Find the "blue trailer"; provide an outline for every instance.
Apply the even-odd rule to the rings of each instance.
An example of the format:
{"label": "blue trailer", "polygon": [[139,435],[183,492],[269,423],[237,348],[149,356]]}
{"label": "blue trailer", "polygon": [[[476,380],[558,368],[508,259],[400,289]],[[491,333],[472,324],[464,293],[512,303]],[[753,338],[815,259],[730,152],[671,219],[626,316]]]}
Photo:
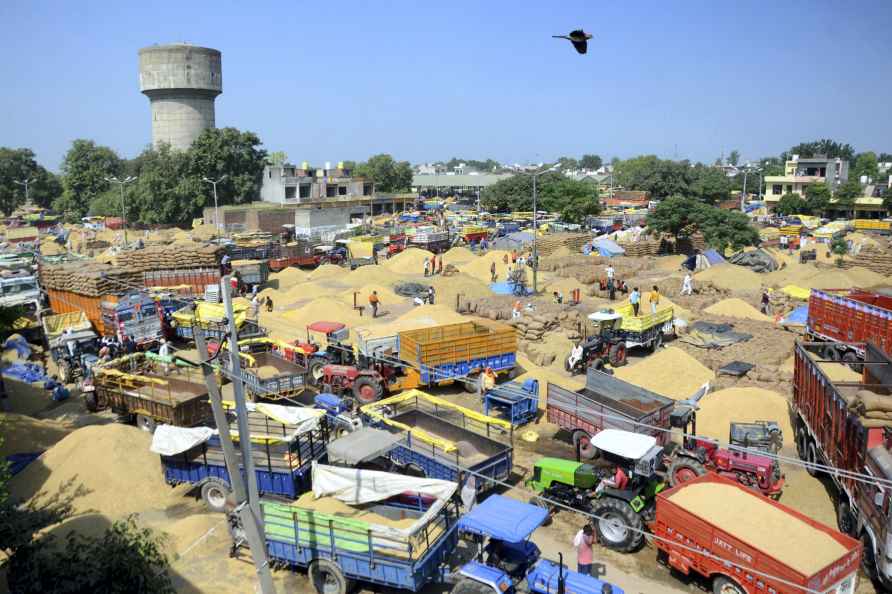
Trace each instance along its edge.
{"label": "blue trailer", "polygon": [[513,427],[509,422],[487,416],[417,390],[410,390],[398,395],[361,407],[361,411],[368,424],[402,436],[400,440],[387,454],[389,459],[406,474],[458,482],[461,474],[460,468],[466,468],[477,474],[493,479],[489,481],[477,476],[475,485],[479,493],[496,486],[496,481],[506,481],[510,476],[513,463]]}
{"label": "blue trailer", "polygon": [[[259,491],[263,494],[272,494],[293,500],[310,487],[309,475],[312,463],[324,457],[329,436],[329,426],[326,418],[320,411],[315,423],[308,422],[295,426],[279,422],[257,410],[249,412],[249,426],[252,437],[252,452]],[[223,511],[231,492],[231,478],[225,463],[219,435],[210,435],[207,439],[182,452],[161,456],[162,469],[165,481],[172,486],[184,483],[189,483],[200,489],[201,496],[212,511]],[[232,438],[237,439],[236,421],[233,415],[230,425],[235,432]]]}
{"label": "blue trailer", "polygon": [[[365,503],[356,506],[346,504],[328,492],[308,493],[292,504],[265,499],[261,501],[262,523],[269,556],[273,562],[294,568],[306,568],[311,582],[318,593],[341,594],[350,591],[356,583],[371,584],[391,590],[396,589],[418,592],[429,584],[441,582],[448,573],[448,565],[457,544],[456,524],[458,513],[457,505],[451,499],[458,486],[441,480],[436,491],[418,491],[424,495],[432,495],[433,505],[418,507],[393,499],[399,492],[383,493],[376,499],[362,498],[367,484],[380,484],[385,490],[392,480],[402,485],[410,484],[413,479],[387,473],[341,469],[347,473],[356,473],[355,484],[364,491],[357,497]],[[314,469],[314,490],[319,491],[320,478]],[[406,520],[415,521],[406,528]]]}
{"label": "blue trailer", "polygon": [[539,388],[538,380],[528,379],[522,383],[516,382],[510,382],[495,386],[485,392],[483,399],[484,415],[492,416],[506,420],[516,427],[526,424],[534,420],[538,414]]}

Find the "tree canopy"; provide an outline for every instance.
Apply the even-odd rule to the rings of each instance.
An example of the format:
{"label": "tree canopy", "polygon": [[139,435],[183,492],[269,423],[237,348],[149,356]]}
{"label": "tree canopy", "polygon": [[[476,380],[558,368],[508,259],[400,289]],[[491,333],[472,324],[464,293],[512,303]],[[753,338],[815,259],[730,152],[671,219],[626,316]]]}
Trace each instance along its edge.
{"label": "tree canopy", "polygon": [[656,231],[669,233],[677,237],[682,234],[698,231],[702,234],[707,245],[721,251],[728,247],[739,249],[748,245],[756,245],[759,240],[758,232],[751,226],[748,216],[740,212],[724,210],[704,203],[694,198],[675,195],[660,202],[647,218],[648,227]]}
{"label": "tree canopy", "polygon": [[806,142],[802,142],[792,147],[784,156],[785,158],[792,155],[798,155],[802,158],[809,158],[821,155],[831,158],[841,158],[850,162],[854,160],[855,156],[854,148],[849,143],[842,143],[829,139],[821,139],[816,141]]}
{"label": "tree canopy", "polygon": [[615,165],[614,174],[617,184],[628,189],[648,191],[655,198],[687,194],[690,190],[690,185],[692,180],[690,163],[686,161],[678,162],[660,159],[654,155],[646,155],[620,161]]}
{"label": "tree canopy", "polygon": [[0,147],[0,210],[7,216],[19,206],[23,205],[26,201],[26,194],[25,187],[19,183],[29,180],[28,193],[33,203],[39,206],[46,207],[50,206],[53,201],[61,195],[61,184],[56,176],[37,163],[34,153],[30,149],[24,148],[15,149],[6,147]]}
{"label": "tree canopy", "polygon": [[579,164],[581,168],[589,170],[596,170],[600,168],[603,164],[602,159],[599,155],[593,154],[584,154],[579,161]]}
{"label": "tree canopy", "polygon": [[390,154],[381,154],[370,157],[368,161],[357,165],[353,174],[358,177],[363,177],[374,182],[377,191],[386,192],[398,192],[410,189],[412,182],[412,167],[408,161],[395,161]]}
{"label": "tree canopy", "polygon": [[469,170],[473,170],[481,172],[492,172],[500,167],[500,163],[492,159],[477,160],[473,159],[463,159],[454,157],[442,165],[446,168],[450,170],[462,164],[464,164]]}
{"label": "tree canopy", "polygon": [[698,164],[693,169],[690,173],[690,192],[702,201],[711,204],[726,200],[729,196],[732,186],[732,180],[725,174],[723,170]]}
{"label": "tree canopy", "polygon": [[111,187],[105,178],[119,175],[123,172],[124,164],[122,160],[111,148],[95,144],[93,140],[76,139],[66,154],[61,167],[63,193],[53,204],[53,210],[66,215],[71,220],[78,220],[87,214],[91,201]]}
{"label": "tree canopy", "polygon": [[783,216],[802,214],[810,214],[813,212],[806,200],[799,195],[794,193],[788,192],[781,197],[774,211]]}
{"label": "tree canopy", "polygon": [[[240,204],[250,202],[258,196],[267,155],[266,151],[260,148],[261,140],[255,133],[229,127],[205,129],[186,152],[189,157],[187,161],[186,175],[200,180],[205,177],[215,181],[226,174],[226,179],[216,185],[220,204]],[[213,187],[205,182],[203,186],[204,204],[213,204]]]}
{"label": "tree canopy", "polygon": [[805,199],[809,214],[819,215],[828,208],[832,195],[830,187],[823,183],[818,182],[807,186],[805,190]]}
{"label": "tree canopy", "polygon": [[[537,183],[538,204],[536,208],[560,213],[563,221],[581,223],[587,215],[597,214],[600,210],[597,187],[589,182],[570,179],[561,173],[552,172],[539,175]],[[481,195],[481,204],[488,210],[496,212],[521,211],[532,211],[533,180],[531,175],[514,175],[484,189]]]}
{"label": "tree canopy", "polygon": [[861,176],[866,176],[873,181],[878,177],[878,159],[876,153],[870,151],[858,154],[848,176],[859,181]]}
{"label": "tree canopy", "polygon": [[728,159],[728,162],[730,165],[737,166],[740,158],[740,154],[738,150],[735,149],[730,152]]}

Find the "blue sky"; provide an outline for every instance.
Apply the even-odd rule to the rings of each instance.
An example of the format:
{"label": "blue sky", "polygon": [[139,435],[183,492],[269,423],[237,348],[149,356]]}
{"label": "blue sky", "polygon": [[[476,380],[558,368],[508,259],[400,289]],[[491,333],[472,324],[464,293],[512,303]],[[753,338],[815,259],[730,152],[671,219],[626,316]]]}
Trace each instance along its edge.
{"label": "blue sky", "polygon": [[[10,0],[0,3],[0,146],[31,147],[43,163],[55,170],[73,139],[84,137],[112,147],[124,157],[133,157],[150,142],[149,103],[138,91],[137,49],[150,44],[185,41],[222,50],[224,91],[217,101],[217,125],[257,131],[268,150],[284,150],[293,161],[360,160],[380,151],[414,162],[460,157],[522,162],[593,152],[608,158],[648,153],[710,161],[736,147],[746,159],[775,154],[798,142],[828,137],[851,143],[856,149],[892,152],[892,1],[757,1],[515,2],[241,2],[215,1],[65,2]],[[576,55],[569,43],[549,37],[578,27],[594,33],[587,56]]]}

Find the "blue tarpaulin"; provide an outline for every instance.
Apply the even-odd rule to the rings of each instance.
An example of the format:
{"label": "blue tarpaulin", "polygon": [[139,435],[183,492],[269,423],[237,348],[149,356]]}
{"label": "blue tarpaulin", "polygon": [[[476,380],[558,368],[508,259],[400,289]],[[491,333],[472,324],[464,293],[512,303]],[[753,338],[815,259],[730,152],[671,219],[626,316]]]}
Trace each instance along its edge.
{"label": "blue tarpaulin", "polygon": [[41,381],[46,381],[50,379],[44,372],[41,366],[33,363],[14,363],[2,369],[2,375],[10,377],[29,383]]}
{"label": "blue tarpaulin", "polygon": [[798,307],[785,316],[779,324],[786,326],[788,325],[793,326],[805,326],[808,318],[808,305],[806,304]]}
{"label": "blue tarpaulin", "polygon": [[594,242],[594,246],[598,251],[599,255],[605,257],[613,257],[623,255],[626,251],[614,241],[607,239],[604,239]]}
{"label": "blue tarpaulin", "polygon": [[19,358],[26,359],[31,355],[31,348],[27,341],[20,334],[13,334],[7,338],[3,345],[3,349],[6,350],[15,349]]}
{"label": "blue tarpaulin", "polygon": [[703,254],[707,259],[710,265],[714,265],[719,264],[725,262],[725,260],[716,250],[712,249],[706,249]]}
{"label": "blue tarpaulin", "polygon": [[[495,294],[500,295],[515,295],[515,286],[513,283],[505,282],[498,282],[490,284],[490,288]],[[528,287],[526,289],[526,295],[532,295],[532,289]]]}
{"label": "blue tarpaulin", "polygon": [[490,496],[459,519],[458,526],[459,530],[474,534],[487,536],[509,543],[516,543],[526,540],[546,519],[549,513],[546,509],[503,496],[494,494]]}
{"label": "blue tarpaulin", "polygon": [[8,464],[9,471],[11,476],[14,476],[23,470],[29,464],[40,456],[43,452],[36,452],[32,453],[24,453],[12,454],[5,457]]}

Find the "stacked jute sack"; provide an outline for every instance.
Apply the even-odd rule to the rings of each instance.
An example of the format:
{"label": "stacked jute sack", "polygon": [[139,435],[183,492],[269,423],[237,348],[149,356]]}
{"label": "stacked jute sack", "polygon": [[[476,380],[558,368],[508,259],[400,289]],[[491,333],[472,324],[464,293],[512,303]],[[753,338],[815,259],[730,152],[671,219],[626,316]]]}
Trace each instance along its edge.
{"label": "stacked jute sack", "polygon": [[529,341],[541,341],[546,331],[555,329],[558,325],[558,321],[555,316],[539,315],[525,316],[509,321],[509,324],[513,326],[517,329],[519,338]]}
{"label": "stacked jute sack", "polygon": [[537,251],[541,259],[550,255],[561,247],[566,247],[572,252],[580,252],[584,244],[591,241],[591,235],[587,233],[556,233],[558,234],[548,235],[542,238],[537,241]]}
{"label": "stacked jute sack", "polygon": [[98,297],[108,295],[121,295],[141,287],[143,281],[141,272],[131,267],[121,267],[95,262],[79,262],[56,265],[45,265],[41,267],[40,280],[42,288],[65,291],[92,297]]}
{"label": "stacked jute sack", "polygon": [[888,275],[892,275],[892,253],[881,250],[873,247],[863,249],[854,259],[842,263],[842,268],[862,267],[881,274]]}
{"label": "stacked jute sack", "polygon": [[892,427],[892,396],[879,394],[868,390],[861,389],[850,396],[845,396],[849,410],[854,412],[862,417],[861,421],[864,426],[869,428],[874,427]]}
{"label": "stacked jute sack", "polygon": [[126,260],[128,265],[139,271],[160,270],[175,270],[209,268],[214,268],[218,266],[224,251],[223,247],[211,244],[197,244],[193,245],[178,244],[162,246],[152,246],[130,252],[120,254],[119,258]]}

